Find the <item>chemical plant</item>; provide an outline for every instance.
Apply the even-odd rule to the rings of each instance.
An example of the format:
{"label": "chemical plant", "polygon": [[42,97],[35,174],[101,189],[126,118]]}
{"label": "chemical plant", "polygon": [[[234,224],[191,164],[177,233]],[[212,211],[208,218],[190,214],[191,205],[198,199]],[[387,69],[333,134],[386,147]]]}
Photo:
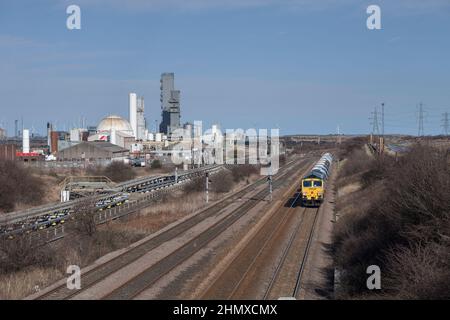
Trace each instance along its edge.
{"label": "chemical plant", "polygon": [[52,123],[47,123],[47,137],[40,137],[30,136],[30,130],[23,128],[19,130],[18,120],[15,121],[15,136],[9,139],[5,130],[0,128],[0,159],[11,160],[18,160],[26,162],[48,162],[57,161],[61,162],[68,161],[74,163],[83,161],[102,165],[118,160],[129,161],[135,159],[144,159],[139,164],[144,164],[159,156],[165,160],[170,154],[171,147],[178,141],[173,136],[176,129],[184,129],[192,133],[193,126],[189,122],[181,126],[180,91],[175,89],[175,73],[162,73],[161,78],[161,92],[160,96],[161,108],[161,121],[157,132],[149,130],[145,114],[145,105],[144,98],[131,91],[128,96],[128,120],[118,115],[107,115],[95,126],[84,126],[80,128],[73,128],[68,131],[55,131]]}

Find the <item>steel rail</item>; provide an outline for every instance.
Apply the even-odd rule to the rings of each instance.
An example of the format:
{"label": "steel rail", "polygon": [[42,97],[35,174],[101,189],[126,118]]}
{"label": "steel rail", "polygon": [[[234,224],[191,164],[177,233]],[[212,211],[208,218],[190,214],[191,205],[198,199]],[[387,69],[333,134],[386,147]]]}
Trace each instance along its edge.
{"label": "steel rail", "polygon": [[[128,251],[101,265],[83,274],[83,290],[69,290],[63,285],[56,288],[37,298],[39,299],[54,298],[58,297],[63,299],[67,299],[90,287],[124,266],[136,260],[149,251],[185,232],[208,217],[214,215],[219,211],[226,207],[236,199],[240,198],[247,193],[255,189],[266,180],[262,178],[234,194],[231,194],[221,201],[203,210],[199,213],[153,238]],[[290,167],[286,164],[285,173],[279,172],[283,176],[289,173]],[[111,268],[108,264],[118,264]],[[102,277],[95,276],[99,271]],[[297,163],[301,163],[303,159],[299,159]],[[95,279],[89,279],[93,274]],[[292,160],[289,164],[296,164]],[[109,272],[101,269],[110,269]],[[127,258],[127,255],[132,257]],[[61,295],[61,290],[63,294]]]}

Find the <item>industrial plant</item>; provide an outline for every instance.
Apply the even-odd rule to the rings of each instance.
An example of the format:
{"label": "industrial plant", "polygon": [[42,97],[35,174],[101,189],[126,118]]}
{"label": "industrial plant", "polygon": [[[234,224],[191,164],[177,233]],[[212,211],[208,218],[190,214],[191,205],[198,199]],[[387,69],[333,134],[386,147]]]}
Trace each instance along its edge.
{"label": "industrial plant", "polygon": [[23,128],[19,130],[18,120],[15,121],[15,132],[14,137],[8,137],[5,129],[0,128],[0,159],[19,160],[26,162],[48,161],[83,161],[98,164],[107,164],[113,161],[125,161],[135,158],[142,158],[149,160],[161,154],[170,154],[170,148],[179,140],[174,135],[175,130],[184,128],[192,132],[192,126],[189,122],[181,126],[180,90],[175,90],[175,73],[162,73],[160,83],[161,120],[158,131],[150,131],[145,112],[145,99],[134,92],[128,93],[128,119],[114,114],[107,115],[95,126],[87,126],[84,122],[82,127],[72,128],[68,131],[55,131],[52,123],[47,123],[47,137],[30,136],[30,130]]}

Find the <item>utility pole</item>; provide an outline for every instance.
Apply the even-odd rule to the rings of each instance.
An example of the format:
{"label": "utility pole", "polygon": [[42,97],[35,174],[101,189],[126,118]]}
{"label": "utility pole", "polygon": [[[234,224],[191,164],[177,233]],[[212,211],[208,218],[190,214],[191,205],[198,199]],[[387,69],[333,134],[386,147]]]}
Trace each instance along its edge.
{"label": "utility pole", "polygon": [[383,103],[381,104],[382,108],[381,114],[382,120],[381,118],[382,126],[382,135],[384,138],[385,130],[385,126],[384,115],[384,111],[385,103]]}
{"label": "utility pole", "polygon": [[443,117],[442,122],[443,122],[442,126],[444,130],[444,133],[447,137],[449,134],[449,126],[450,128],[449,120],[449,116],[448,112],[445,112],[443,115]]}
{"label": "utility pole", "polygon": [[423,105],[421,102],[419,106],[418,121],[418,136],[424,136],[424,132],[423,117],[424,119]]}

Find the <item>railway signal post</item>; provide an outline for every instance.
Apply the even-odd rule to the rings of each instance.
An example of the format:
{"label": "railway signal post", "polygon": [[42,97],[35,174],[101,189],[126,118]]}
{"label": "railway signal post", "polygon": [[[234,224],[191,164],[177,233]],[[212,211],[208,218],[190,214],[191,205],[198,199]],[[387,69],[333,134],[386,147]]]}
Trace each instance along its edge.
{"label": "railway signal post", "polygon": [[272,179],[272,175],[269,175],[267,181],[268,179],[269,187],[269,191],[270,201],[272,201],[273,186]]}
{"label": "railway signal post", "polygon": [[178,169],[179,168],[175,167],[175,183],[178,183]]}
{"label": "railway signal post", "polygon": [[210,202],[209,201],[209,184],[211,181],[209,179],[209,172],[207,172],[206,175],[206,203]]}

